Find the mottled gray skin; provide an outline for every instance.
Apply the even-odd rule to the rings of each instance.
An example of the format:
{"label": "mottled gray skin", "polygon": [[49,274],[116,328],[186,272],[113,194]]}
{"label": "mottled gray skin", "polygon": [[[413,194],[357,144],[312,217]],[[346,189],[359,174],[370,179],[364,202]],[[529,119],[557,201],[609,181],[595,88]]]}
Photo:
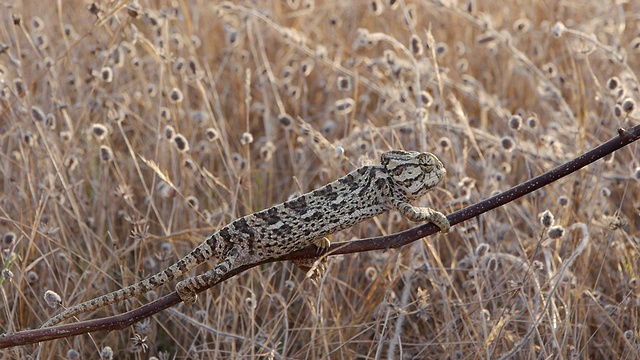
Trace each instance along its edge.
{"label": "mottled gray skin", "polygon": [[143,294],[173,280],[197,266],[213,258],[220,260],[217,266],[204,274],[181,281],[175,287],[184,303],[191,304],[196,300],[195,293],[215,283],[231,269],[284,255],[312,245],[325,249],[329,244],[325,236],[349,227],[388,210],[395,209],[412,221],[431,221],[446,233],[451,226],[443,214],[432,209],[412,206],[409,202],[420,197],[438,184],[446,172],[442,163],[433,155],[429,153],[390,151],[382,154],[381,165],[362,167],[322,187],[270,208],[239,218],[210,236],[191,252],[171,266],[155,275],[127,287],[71,307],[47,321],[42,327],[51,326],[77,314]]}

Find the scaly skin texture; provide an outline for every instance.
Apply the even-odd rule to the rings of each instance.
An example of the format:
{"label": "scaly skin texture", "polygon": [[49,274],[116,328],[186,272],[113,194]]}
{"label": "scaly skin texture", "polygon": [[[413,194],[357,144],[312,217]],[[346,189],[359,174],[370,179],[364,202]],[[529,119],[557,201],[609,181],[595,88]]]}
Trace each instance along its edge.
{"label": "scaly skin texture", "polygon": [[449,231],[450,224],[443,214],[432,209],[413,206],[408,202],[417,199],[438,184],[446,172],[442,163],[433,154],[402,151],[388,151],[381,155],[381,165],[362,167],[322,187],[270,208],[239,218],[211,235],[187,255],[166,269],[137,283],[72,307],[55,316],[42,326],[49,327],[75,315],[143,294],[177,278],[197,266],[213,258],[220,261],[214,268],[204,274],[181,281],[175,287],[184,303],[191,304],[196,300],[196,292],[215,283],[231,269],[287,254],[315,244],[320,249],[326,248],[329,244],[325,236],[346,228],[386,211],[395,209],[408,219],[416,222],[427,221],[434,223],[445,233]]}

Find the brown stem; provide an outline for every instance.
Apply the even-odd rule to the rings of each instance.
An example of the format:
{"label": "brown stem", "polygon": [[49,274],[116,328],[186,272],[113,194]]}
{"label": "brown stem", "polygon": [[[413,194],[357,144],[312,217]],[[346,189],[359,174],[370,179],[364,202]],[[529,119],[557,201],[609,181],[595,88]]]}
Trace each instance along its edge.
{"label": "brown stem", "polygon": [[[570,161],[497,195],[468,207],[457,211],[447,216],[450,223],[454,225],[510,202],[558,180],[635,141],[640,138],[640,124],[628,130],[618,129],[618,136]],[[178,294],[174,292],[157,300],[126,313],[102,319],[90,320],[47,328],[23,331],[12,334],[6,334],[0,337],[0,348],[5,348],[78,335],[90,332],[105,330],[120,330],[132,325],[141,320],[177,304],[181,301]],[[401,247],[426,236],[433,234],[439,230],[435,225],[428,223],[396,234],[359,240],[346,243],[331,244],[329,255],[355,253],[374,250],[382,250]],[[318,254],[315,246],[311,246],[299,251],[277,258],[270,259],[254,264],[242,266],[232,270],[219,281],[221,282],[260,264],[288,260],[312,258]]]}

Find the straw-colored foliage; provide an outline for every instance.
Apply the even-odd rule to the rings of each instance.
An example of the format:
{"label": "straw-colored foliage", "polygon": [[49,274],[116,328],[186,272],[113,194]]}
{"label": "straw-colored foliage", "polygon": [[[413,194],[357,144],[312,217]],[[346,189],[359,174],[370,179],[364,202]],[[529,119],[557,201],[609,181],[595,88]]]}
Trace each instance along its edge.
{"label": "straw-colored foliage", "polygon": [[[640,49],[640,1],[314,1],[310,0],[246,1],[222,4],[212,1],[8,1],[0,4],[0,212],[1,264],[0,331],[11,332],[38,327],[59,310],[55,293],[66,307],[109,292],[157,272],[189,251],[207,235],[241,215],[263,209],[328,182],[361,165],[379,161],[379,154],[388,149],[431,151],[441,159],[449,172],[443,183],[423,201],[446,214],[499,192],[560,164],[616,135],[617,128],[638,124]],[[516,348],[516,357],[526,359],[633,359],[640,353],[640,150],[633,144],[611,156],[515,202],[399,250],[330,257],[326,274],[316,285],[290,264],[275,263],[255,268],[202,294],[194,306],[179,305],[124,331],[86,335],[3,351],[4,358],[96,359],[108,345],[115,359],[175,358],[495,359]],[[334,242],[398,232],[413,225],[391,212],[333,236]],[[125,312],[173,290],[167,286],[140,298],[81,315],[80,320]]]}

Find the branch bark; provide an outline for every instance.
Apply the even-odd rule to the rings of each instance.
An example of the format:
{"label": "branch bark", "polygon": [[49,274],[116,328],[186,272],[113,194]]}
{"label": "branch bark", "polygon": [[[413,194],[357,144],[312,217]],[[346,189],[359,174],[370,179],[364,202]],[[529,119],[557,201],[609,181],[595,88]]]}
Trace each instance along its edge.
{"label": "branch bark", "polygon": [[[618,135],[610,140],[570,161],[495,196],[455,212],[447,216],[452,226],[508,203],[545,186],[582,168],[621,148],[634,142],[640,138],[640,124],[628,130],[618,129]],[[104,330],[120,330],[132,325],[141,320],[155,314],[181,302],[178,294],[174,292],[157,300],[126,313],[106,318],[85,321],[34,330],[27,330],[0,336],[0,348],[5,348],[78,335],[86,333]],[[375,250],[385,250],[391,248],[399,248],[417,240],[435,233],[439,230],[434,224],[428,223],[399,233],[349,242],[332,244],[327,255],[356,253]],[[301,250],[284,256],[237,268],[230,271],[220,282],[261,264],[279,261],[310,258],[317,256],[317,250],[313,245]]]}

